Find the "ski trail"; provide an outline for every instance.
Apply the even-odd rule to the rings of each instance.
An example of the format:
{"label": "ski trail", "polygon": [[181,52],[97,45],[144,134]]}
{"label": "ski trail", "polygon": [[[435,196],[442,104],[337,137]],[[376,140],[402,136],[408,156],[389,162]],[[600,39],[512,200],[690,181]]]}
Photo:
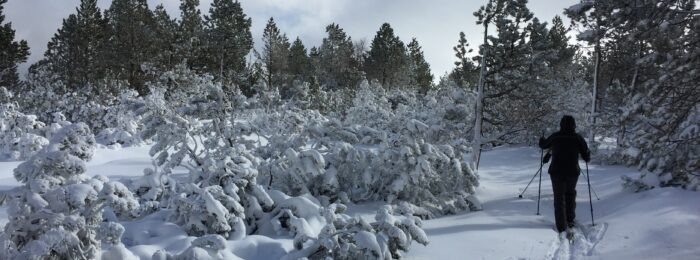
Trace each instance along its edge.
{"label": "ski trail", "polygon": [[545,256],[545,259],[550,260],[574,260],[583,259],[587,256],[591,256],[593,253],[596,245],[602,240],[604,235],[607,230],[608,224],[606,223],[591,227],[585,226],[582,227],[578,226],[574,228],[574,242],[570,243],[564,233],[558,234],[559,237],[550,243],[550,247]]}

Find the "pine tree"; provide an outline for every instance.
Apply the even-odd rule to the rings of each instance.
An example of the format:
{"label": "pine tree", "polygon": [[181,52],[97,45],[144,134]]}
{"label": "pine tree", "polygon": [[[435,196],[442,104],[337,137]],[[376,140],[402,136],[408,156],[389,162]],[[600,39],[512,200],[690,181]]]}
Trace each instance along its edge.
{"label": "pine tree", "polygon": [[557,50],[557,55],[559,58],[555,61],[553,65],[566,64],[570,64],[576,52],[576,48],[568,43],[570,38],[566,35],[570,30],[564,26],[563,22],[560,16],[557,15],[553,18],[551,27],[549,31],[548,37],[552,44],[553,49]]}
{"label": "pine tree", "polygon": [[191,69],[199,70],[204,68],[205,64],[205,57],[203,57],[205,51],[204,24],[200,10],[198,8],[199,4],[199,0],[181,0],[180,6],[181,16],[176,35],[176,55],[183,60],[187,60],[187,63]]}
{"label": "pine tree", "polygon": [[253,42],[252,35],[250,31],[252,20],[244,14],[241,5],[238,1],[228,0],[214,0],[209,10],[209,15],[204,17],[205,23],[207,43],[207,59],[206,63],[207,71],[221,78],[233,76],[236,77],[240,76],[246,70],[246,58],[253,46]]}
{"label": "pine tree", "polygon": [[0,87],[4,86],[12,89],[16,88],[17,84],[19,83],[19,79],[17,71],[17,64],[26,61],[29,54],[29,48],[25,40],[15,41],[15,32],[10,23],[4,23],[5,17],[3,13],[4,5],[8,0],[0,0],[0,49],[3,51],[0,51]]}
{"label": "pine tree", "polygon": [[331,24],[326,27],[327,34],[318,50],[318,60],[317,64],[319,83],[325,88],[330,90],[345,89],[354,89],[361,78],[361,73],[358,66],[358,61],[353,57],[354,51],[353,43],[351,38],[347,36],[343,29],[337,24]]}
{"label": "pine tree", "polygon": [[146,80],[146,74],[142,69],[142,65],[153,61],[157,53],[156,34],[156,28],[153,12],[148,8],[148,4],[146,0],[114,0],[109,8],[105,13],[108,23],[109,36],[107,42],[106,59],[104,62],[108,65],[110,73],[118,79],[127,80],[131,87],[136,90],[142,95],[148,92],[144,84]]}
{"label": "pine tree", "polygon": [[488,28],[495,16],[500,14],[503,10],[504,0],[488,0],[490,1],[473,14],[477,17],[477,25],[483,25],[484,29],[483,44],[480,51],[481,55],[480,69],[476,100],[474,132],[472,143],[472,163],[475,164],[477,171],[478,169],[482,146],[483,130],[482,126],[484,111],[483,107],[484,97],[484,89],[487,63],[486,59],[488,56]]}
{"label": "pine tree", "polygon": [[[697,42],[700,22],[695,1],[648,0],[638,1],[607,1],[583,2],[567,9],[566,14],[584,30],[577,37],[595,47],[592,80],[594,84],[593,95],[599,103],[592,107],[595,123],[595,132],[588,136],[617,134],[619,153],[630,147],[640,152],[635,155],[621,154],[625,161],[643,170],[643,179],[651,179],[652,175],[658,175],[661,186],[680,186],[692,189],[700,189],[700,180],[697,176],[698,168],[699,142],[698,119],[700,112],[700,90],[697,86],[700,51]],[[607,129],[611,125],[618,129]]]}
{"label": "pine tree", "polygon": [[287,84],[287,86],[283,86],[286,82],[288,67],[289,50],[290,46],[287,36],[281,33],[276,24],[273,18],[270,18],[264,30],[262,39],[263,43],[262,49],[260,53],[256,53],[261,63],[262,74],[268,87],[274,87],[279,89],[283,96],[283,98],[286,98],[284,93],[289,92],[283,88],[287,88],[292,87]]}
{"label": "pine tree", "polygon": [[162,71],[166,71],[173,68],[176,64],[180,62],[179,53],[176,53],[175,44],[176,35],[178,27],[177,22],[169,16],[163,5],[159,4],[153,12],[154,20],[154,33],[156,37],[154,40],[154,46],[155,56],[154,65],[158,67]]}
{"label": "pine tree", "polygon": [[72,14],[63,21],[63,25],[49,42],[43,63],[47,65],[51,72],[59,77],[69,89],[73,90],[84,87],[89,84],[94,84],[104,77],[104,67],[102,63],[105,38],[105,22],[95,0],[82,0],[80,5],[77,9],[76,14]]}
{"label": "pine tree", "polygon": [[416,38],[413,38],[411,42],[407,45],[408,49],[408,57],[410,72],[411,82],[410,84],[418,87],[420,94],[426,94],[433,86],[433,80],[434,78],[430,70],[430,66],[425,60],[423,52]]}
{"label": "pine tree", "polygon": [[62,25],[47,45],[47,50],[44,55],[44,59],[34,65],[39,66],[45,65],[52,75],[56,75],[59,80],[61,80],[66,87],[66,91],[72,91],[78,86],[78,78],[73,68],[80,66],[77,63],[79,52],[76,48],[80,45],[76,42],[80,40],[78,31],[80,28],[76,14],[72,14],[63,20]]}
{"label": "pine tree", "polygon": [[296,80],[298,81],[311,83],[312,81],[313,69],[311,59],[307,53],[307,50],[300,39],[297,37],[295,41],[292,44],[289,50],[288,66],[288,70],[291,77],[292,77],[292,81]]}
{"label": "pine tree", "polygon": [[454,62],[455,68],[450,72],[449,77],[459,86],[469,89],[475,89],[478,78],[478,68],[474,64],[471,57],[468,56],[473,50],[469,48],[469,44],[464,33],[465,32],[460,32],[459,37],[458,44],[453,47],[457,61]]}
{"label": "pine tree", "polygon": [[405,83],[405,73],[407,64],[406,49],[403,43],[398,36],[395,36],[390,24],[384,23],[380,28],[373,40],[365,64],[365,70],[368,80],[378,80],[380,84],[386,88],[398,87],[400,85]]}

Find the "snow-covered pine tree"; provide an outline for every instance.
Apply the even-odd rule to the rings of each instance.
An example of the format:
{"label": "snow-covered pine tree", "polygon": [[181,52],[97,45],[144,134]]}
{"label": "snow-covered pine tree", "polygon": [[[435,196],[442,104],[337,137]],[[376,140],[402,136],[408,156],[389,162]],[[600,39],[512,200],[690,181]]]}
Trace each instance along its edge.
{"label": "snow-covered pine tree", "polygon": [[15,178],[24,185],[11,191],[8,213],[9,221],[2,236],[3,249],[0,253],[4,254],[3,258],[36,259],[42,258],[53,259],[89,259],[98,257],[100,245],[96,238],[96,228],[102,220],[98,192],[89,183],[85,173],[86,167],[85,162],[93,156],[95,141],[89,127],[81,122],[66,127],[53,136],[49,145],[40,152],[18,166],[14,171]]}
{"label": "snow-covered pine tree", "polygon": [[346,208],[343,204],[334,204],[321,209],[322,215],[325,219],[326,224],[317,237],[295,239],[295,251],[291,252],[282,259],[296,259],[300,258],[321,259],[327,258],[340,259],[400,259],[403,252],[407,252],[413,241],[424,245],[428,244],[427,236],[421,227],[421,221],[409,212],[401,216],[396,214],[394,207],[387,205],[379,209],[375,216],[376,222],[370,223],[359,217],[351,217],[344,213]]}
{"label": "snow-covered pine tree", "polygon": [[[15,103],[0,103],[0,159],[20,160],[28,158],[40,150],[50,142],[44,137],[45,123],[38,120],[36,116],[32,115],[26,115],[18,111]],[[0,88],[0,92],[4,92],[11,96],[10,92],[7,92],[5,88]]]}
{"label": "snow-covered pine tree", "polygon": [[408,60],[410,71],[409,75],[411,79],[409,85],[413,85],[416,86],[421,94],[426,94],[429,90],[433,88],[433,76],[430,69],[430,65],[426,61],[422,49],[415,37],[407,46],[408,52]]}
{"label": "snow-covered pine tree", "polygon": [[[599,69],[601,78],[610,78],[611,86],[600,84],[601,97],[614,98],[607,102],[600,102],[601,112],[608,112],[616,129],[606,133],[617,133],[617,154],[629,164],[638,166],[644,173],[640,181],[649,186],[679,186],[697,190],[698,181],[697,118],[699,107],[697,80],[698,49],[694,39],[698,38],[698,20],[696,3],[692,1],[586,1],[568,8],[567,14],[585,29],[578,37],[593,43],[600,43],[597,50],[606,54],[597,63],[598,68],[609,62],[611,68],[617,68],[611,72],[608,68]],[[619,109],[623,112],[620,118]]]}
{"label": "snow-covered pine tree", "polygon": [[98,133],[95,138],[98,143],[105,145],[132,146],[142,143],[142,140],[140,136],[140,129],[139,122],[142,118],[138,115],[136,115],[135,111],[140,104],[137,98],[138,92],[131,90],[125,90],[121,95],[119,99],[119,103],[113,106],[108,107],[103,120],[107,127]]}

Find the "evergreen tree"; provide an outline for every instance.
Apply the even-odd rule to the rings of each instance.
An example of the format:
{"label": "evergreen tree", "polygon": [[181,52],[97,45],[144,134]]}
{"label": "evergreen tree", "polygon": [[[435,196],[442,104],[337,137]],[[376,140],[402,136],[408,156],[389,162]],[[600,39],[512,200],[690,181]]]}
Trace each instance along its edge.
{"label": "evergreen tree", "polygon": [[207,39],[207,59],[206,63],[207,71],[220,77],[238,77],[245,72],[246,66],[246,56],[253,47],[253,42],[252,35],[250,31],[252,20],[244,14],[241,5],[238,1],[228,0],[214,0],[209,10],[209,15],[204,17]]}
{"label": "evergreen tree", "polygon": [[154,15],[149,8],[146,0],[114,0],[109,8],[105,13],[108,23],[109,36],[107,42],[106,59],[104,62],[108,65],[110,73],[118,79],[127,80],[131,87],[136,90],[142,95],[148,92],[144,84],[146,80],[146,74],[142,69],[142,65],[153,61],[157,53],[156,30]]}
{"label": "evergreen tree", "polygon": [[80,27],[78,23],[77,15],[72,14],[63,19],[62,26],[54,35],[47,46],[47,50],[44,55],[44,59],[33,65],[30,71],[33,71],[45,66],[49,72],[57,77],[66,87],[65,91],[72,91],[78,85],[77,81],[77,77],[73,68],[78,66],[77,58],[79,51],[77,50],[78,44],[76,42],[80,40],[78,32]]}
{"label": "evergreen tree", "polygon": [[51,72],[59,77],[69,89],[73,90],[84,87],[88,84],[94,84],[100,79],[104,78],[104,67],[102,63],[103,58],[102,53],[105,41],[105,21],[102,17],[101,12],[97,6],[96,0],[82,0],[80,5],[77,9],[76,14],[72,14],[63,21],[63,25],[49,42],[43,63],[47,65]]}
{"label": "evergreen tree", "polygon": [[434,78],[430,70],[430,66],[425,60],[423,52],[416,38],[413,38],[411,42],[407,45],[408,49],[408,57],[410,72],[411,81],[410,84],[418,87],[420,94],[426,94],[433,86],[433,80]]}
{"label": "evergreen tree", "polygon": [[553,65],[566,64],[570,64],[575,55],[576,51],[576,47],[569,44],[569,38],[567,34],[570,30],[564,26],[563,22],[560,16],[557,15],[553,18],[551,27],[549,31],[548,37],[551,42],[553,49],[557,50],[557,55],[559,58],[555,61]]}
{"label": "evergreen tree", "polygon": [[342,28],[336,24],[331,24],[326,27],[327,36],[323,40],[321,45],[318,49],[318,61],[316,66],[318,70],[319,84],[330,90],[343,89],[354,89],[361,78],[361,73],[358,66],[358,61],[353,57],[354,49],[352,39],[348,37]]}
{"label": "evergreen tree", "polygon": [[179,59],[186,60],[191,69],[199,70],[204,68],[205,63],[203,55],[205,54],[204,24],[200,10],[198,8],[199,4],[199,0],[181,0],[180,6],[181,16],[176,35],[176,52]]}
{"label": "evergreen tree", "polygon": [[11,88],[15,88],[19,82],[19,79],[17,71],[17,64],[26,61],[29,54],[29,48],[25,40],[15,41],[15,32],[10,23],[4,23],[5,17],[3,13],[4,5],[8,0],[0,0],[0,51],[0,77],[0,87],[4,86]]}
{"label": "evergreen tree", "polygon": [[174,67],[178,63],[180,62],[179,57],[183,57],[176,53],[175,42],[178,26],[176,21],[170,17],[162,4],[159,4],[153,12],[154,18],[154,33],[156,37],[154,40],[154,46],[155,56],[154,65],[158,66],[160,71],[166,71]]}
{"label": "evergreen tree", "polygon": [[311,59],[307,53],[307,50],[300,39],[297,37],[295,41],[292,44],[289,50],[288,66],[288,70],[291,77],[293,82],[295,80],[305,82],[312,82],[313,67],[312,66]]}
{"label": "evergreen tree", "polygon": [[[288,67],[289,51],[290,45],[287,36],[281,33],[276,24],[273,18],[270,18],[264,30],[262,39],[263,41],[262,51],[256,55],[260,61],[263,77],[268,87],[274,87],[279,89],[284,99],[286,91],[284,84],[286,82]],[[286,88],[290,87],[288,83]]]}
{"label": "evergreen tree", "polygon": [[473,50],[469,48],[469,44],[464,33],[465,32],[460,32],[459,37],[458,44],[453,47],[457,61],[454,62],[455,68],[450,72],[449,77],[451,79],[459,86],[470,89],[474,89],[476,86],[478,78],[478,69],[472,60],[472,58],[468,56]]}
{"label": "evergreen tree", "polygon": [[406,68],[407,64],[406,49],[403,43],[398,36],[395,36],[390,24],[384,23],[380,28],[373,40],[365,64],[365,70],[368,80],[378,80],[381,85],[387,88],[396,87],[404,83]]}
{"label": "evergreen tree", "polygon": [[[700,150],[698,123],[700,112],[700,89],[696,86],[699,79],[697,69],[700,65],[700,53],[697,40],[700,34],[700,18],[697,14],[696,2],[691,0],[677,1],[666,0],[620,1],[607,1],[583,2],[567,9],[566,14],[584,31],[577,37],[595,47],[592,80],[594,84],[593,95],[599,103],[592,107],[596,127],[595,135],[611,136],[616,132],[620,157],[643,170],[642,180],[650,180],[656,174],[661,186],[680,186],[692,189],[700,189],[700,180],[697,175]],[[640,152],[633,154],[622,153],[627,149],[633,149]]]}

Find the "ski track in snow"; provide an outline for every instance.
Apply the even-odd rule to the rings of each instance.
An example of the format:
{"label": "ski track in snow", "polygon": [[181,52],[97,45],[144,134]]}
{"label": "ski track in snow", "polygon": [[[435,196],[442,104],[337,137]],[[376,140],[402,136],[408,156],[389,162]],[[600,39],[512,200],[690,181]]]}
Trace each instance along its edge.
{"label": "ski track in snow", "polygon": [[585,259],[586,256],[591,256],[596,245],[602,240],[608,225],[606,222],[595,226],[587,226],[582,228],[578,226],[574,228],[574,238],[572,243],[563,234],[551,242],[550,248],[544,259],[549,260],[570,260]]}
{"label": "ski track in snow", "polygon": [[[545,165],[541,188],[540,215],[536,215],[538,182],[536,178],[521,199],[517,198],[539,167],[539,150],[529,147],[504,147],[483,153],[480,174],[480,185],[477,189],[477,196],[482,202],[484,211],[468,212],[422,221],[431,243],[427,246],[413,244],[405,259],[506,259],[510,260],[541,259],[700,259],[700,248],[696,246],[700,238],[700,193],[673,188],[659,188],[640,193],[633,193],[622,190],[620,175],[634,176],[639,174],[635,169],[618,166],[590,165],[591,186],[601,199],[593,201],[596,226],[591,228],[590,211],[585,177],[579,179],[577,203],[577,220],[584,228],[571,246],[564,236],[562,241],[554,230],[551,186]],[[134,178],[143,175],[143,169],[151,165],[147,146],[118,149],[98,148],[94,158],[88,164],[88,175],[104,175],[114,180]],[[173,224],[157,219],[125,224],[127,231],[124,238],[140,240],[145,230],[152,231],[147,243],[129,246],[131,251],[146,259],[156,250],[163,248],[172,253],[182,252],[191,239]],[[273,259],[279,257],[292,248],[291,238],[250,236],[243,240],[228,242],[233,253],[245,259]],[[0,193],[18,185],[11,172],[20,162],[0,162]],[[370,219],[382,204],[377,202],[350,206],[347,211]],[[7,222],[6,206],[0,206],[0,227]]]}

